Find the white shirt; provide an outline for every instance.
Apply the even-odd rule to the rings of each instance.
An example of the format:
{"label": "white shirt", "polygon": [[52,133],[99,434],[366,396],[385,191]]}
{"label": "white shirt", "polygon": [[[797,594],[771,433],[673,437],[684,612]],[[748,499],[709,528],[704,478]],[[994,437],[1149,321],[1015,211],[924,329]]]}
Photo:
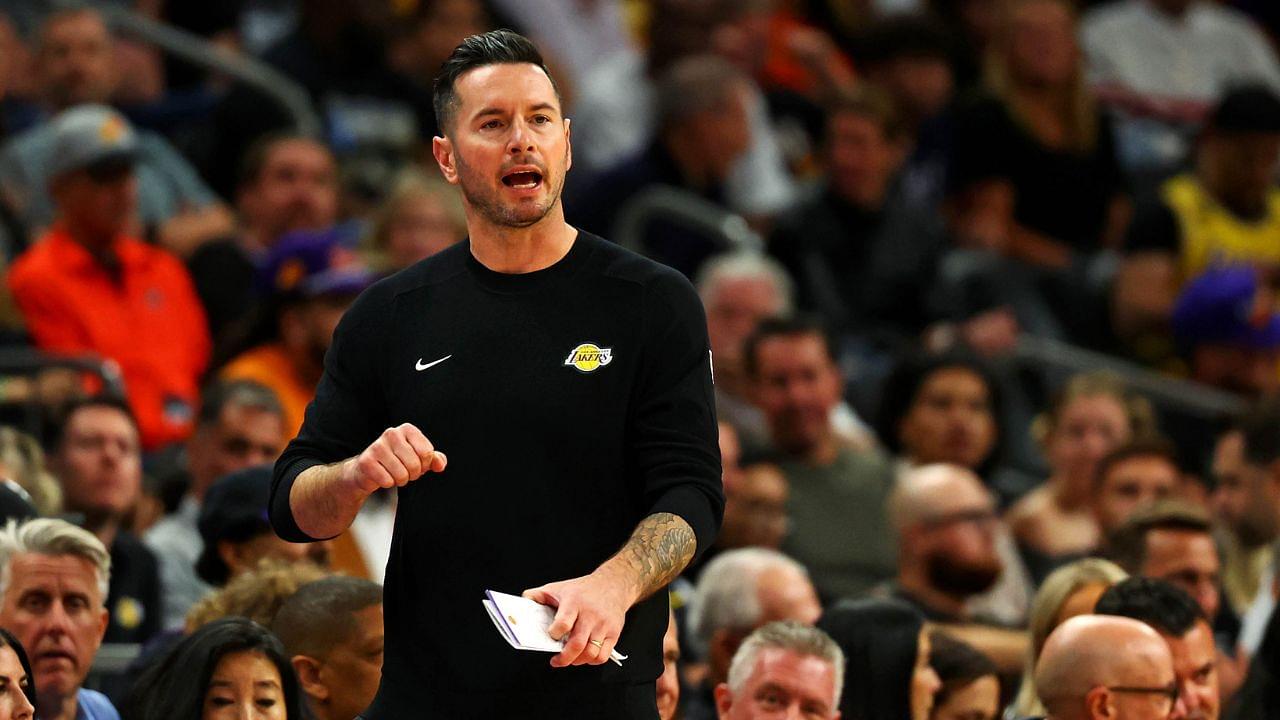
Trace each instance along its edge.
{"label": "white shirt", "polygon": [[1089,84],[1101,90],[1120,93],[1163,108],[1172,115],[1183,116],[1184,122],[1174,122],[1168,117],[1139,117],[1122,112],[1117,131],[1122,163],[1127,166],[1177,163],[1187,156],[1189,135],[1199,126],[1202,117],[1230,86],[1248,81],[1265,82],[1280,92],[1280,64],[1263,33],[1241,12],[1202,0],[1194,1],[1181,19],[1154,8],[1148,0],[1125,0],[1090,11],[1081,23],[1081,41],[1087,60]]}

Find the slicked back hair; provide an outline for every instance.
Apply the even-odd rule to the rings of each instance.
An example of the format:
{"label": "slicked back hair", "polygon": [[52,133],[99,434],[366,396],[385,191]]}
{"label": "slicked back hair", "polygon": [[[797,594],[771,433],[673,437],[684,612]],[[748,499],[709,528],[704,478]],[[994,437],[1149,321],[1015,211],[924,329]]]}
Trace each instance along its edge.
{"label": "slicked back hair", "polygon": [[544,61],[540,52],[532,42],[520,34],[503,29],[470,36],[457,46],[443,64],[433,83],[433,107],[438,127],[443,134],[448,135],[453,125],[460,101],[456,91],[456,83],[459,77],[471,70],[495,64],[519,64],[526,63],[538,66],[547,76],[560,102],[560,92]]}
{"label": "slicked back hair", "polygon": [[1200,604],[1182,589],[1162,580],[1142,577],[1132,577],[1107,589],[1095,605],[1095,614],[1121,616],[1138,620],[1150,626],[1162,634],[1180,639],[1193,629],[1198,621],[1208,623]]}

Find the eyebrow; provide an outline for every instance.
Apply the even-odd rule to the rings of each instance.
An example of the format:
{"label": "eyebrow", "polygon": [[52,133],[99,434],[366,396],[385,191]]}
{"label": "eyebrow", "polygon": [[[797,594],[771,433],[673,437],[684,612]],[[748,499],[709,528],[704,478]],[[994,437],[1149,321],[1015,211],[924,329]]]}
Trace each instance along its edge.
{"label": "eyebrow", "polygon": [[[506,111],[496,107],[485,107],[474,114],[472,118],[478,118],[491,115],[499,115],[506,114]],[[531,107],[529,111],[537,111],[544,110],[557,111],[556,107],[550,103],[546,102],[541,102]]]}

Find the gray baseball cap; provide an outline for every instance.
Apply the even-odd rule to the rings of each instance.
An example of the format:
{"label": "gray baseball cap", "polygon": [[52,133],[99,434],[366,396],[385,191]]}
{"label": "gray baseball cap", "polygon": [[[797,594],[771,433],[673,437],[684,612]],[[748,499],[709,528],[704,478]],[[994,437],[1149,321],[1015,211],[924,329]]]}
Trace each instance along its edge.
{"label": "gray baseball cap", "polygon": [[124,116],[112,108],[100,105],[81,105],[63,111],[53,119],[54,141],[54,153],[49,163],[48,170],[51,179],[73,171],[104,165],[119,165],[132,164],[136,159],[139,147],[137,134]]}

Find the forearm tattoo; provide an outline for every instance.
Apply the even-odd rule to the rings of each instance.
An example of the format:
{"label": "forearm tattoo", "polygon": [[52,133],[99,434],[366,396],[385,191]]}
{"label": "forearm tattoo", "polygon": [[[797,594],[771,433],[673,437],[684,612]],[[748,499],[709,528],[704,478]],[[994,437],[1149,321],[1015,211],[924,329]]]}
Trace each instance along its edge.
{"label": "forearm tattoo", "polygon": [[696,549],[696,535],[685,520],[671,513],[656,513],[645,518],[638,526],[629,540],[619,553],[620,557],[626,560],[636,572],[636,581],[642,597],[646,597],[673,581],[692,559]]}

